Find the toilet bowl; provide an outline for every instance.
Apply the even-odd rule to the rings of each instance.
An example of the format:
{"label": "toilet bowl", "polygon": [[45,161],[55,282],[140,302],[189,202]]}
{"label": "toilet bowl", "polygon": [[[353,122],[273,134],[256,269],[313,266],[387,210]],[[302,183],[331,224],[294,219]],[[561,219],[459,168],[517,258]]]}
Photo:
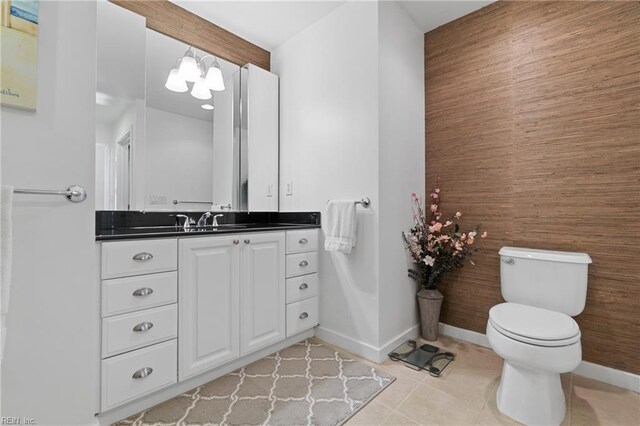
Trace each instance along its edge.
{"label": "toilet bowl", "polygon": [[487,326],[487,336],[491,346],[498,355],[504,359],[502,377],[497,393],[497,404],[499,411],[518,421],[528,425],[556,425],[561,423],[565,416],[566,404],[560,380],[560,373],[569,372],[576,368],[581,360],[581,348],[579,328],[573,319],[565,314],[515,303],[503,303],[492,308]]}
{"label": "toilet bowl", "polygon": [[566,413],[566,404],[559,374],[574,370],[581,362],[580,326],[571,317],[582,312],[586,300],[587,266],[592,260],[587,254],[505,247],[500,250],[501,262],[501,291],[506,302],[494,306],[490,309],[486,332],[491,347],[504,361],[502,374],[496,397],[498,410],[509,417],[528,425],[560,425]]}

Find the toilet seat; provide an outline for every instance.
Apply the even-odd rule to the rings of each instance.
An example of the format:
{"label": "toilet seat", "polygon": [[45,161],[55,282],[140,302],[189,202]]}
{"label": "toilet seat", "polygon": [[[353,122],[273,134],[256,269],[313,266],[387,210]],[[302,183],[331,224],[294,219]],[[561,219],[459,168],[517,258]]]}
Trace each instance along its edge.
{"label": "toilet seat", "polygon": [[496,305],[489,312],[489,323],[501,334],[512,339],[525,343],[539,346],[552,347],[568,346],[579,341],[581,336],[578,324],[568,315],[558,312],[520,304],[508,302]]}

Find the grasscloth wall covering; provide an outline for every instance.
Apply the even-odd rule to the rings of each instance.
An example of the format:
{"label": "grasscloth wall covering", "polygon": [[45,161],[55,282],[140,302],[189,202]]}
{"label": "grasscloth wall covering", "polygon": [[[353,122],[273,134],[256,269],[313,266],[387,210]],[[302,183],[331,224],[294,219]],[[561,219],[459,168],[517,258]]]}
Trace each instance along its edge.
{"label": "grasscloth wall covering", "polygon": [[639,338],[640,334],[640,1],[628,2],[498,2],[425,34],[426,102],[426,187],[432,189],[440,176],[444,210],[463,212],[466,225],[478,223],[490,234],[475,259],[476,266],[468,265],[445,279],[442,322],[484,333],[490,307],[501,302],[498,249],[505,245],[547,249],[586,252],[594,259],[590,267],[586,310],[576,318],[581,327],[584,360],[640,374]]}

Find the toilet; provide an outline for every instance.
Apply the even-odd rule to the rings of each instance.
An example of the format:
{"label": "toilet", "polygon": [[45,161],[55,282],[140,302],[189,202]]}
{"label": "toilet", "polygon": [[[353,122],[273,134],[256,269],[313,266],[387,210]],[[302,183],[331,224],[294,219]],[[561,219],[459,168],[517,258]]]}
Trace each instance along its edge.
{"label": "toilet", "polygon": [[497,393],[497,406],[500,412],[526,425],[559,425],[563,420],[567,411],[559,373],[570,372],[578,366],[582,358],[579,326],[572,317],[583,312],[586,299],[588,265],[592,262],[590,256],[584,253],[563,252],[511,247],[503,247],[500,251],[501,293],[506,302],[491,307],[487,327],[487,337],[492,348],[504,361],[502,374]]}

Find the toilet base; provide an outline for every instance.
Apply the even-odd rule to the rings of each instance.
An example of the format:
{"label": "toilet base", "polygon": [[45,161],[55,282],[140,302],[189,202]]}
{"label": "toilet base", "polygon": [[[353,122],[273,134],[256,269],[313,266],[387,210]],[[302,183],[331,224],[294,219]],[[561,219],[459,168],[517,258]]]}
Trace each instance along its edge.
{"label": "toilet base", "polygon": [[566,405],[559,374],[545,371],[533,370],[505,361],[501,379],[497,392],[497,407],[500,412],[526,425],[559,425],[564,419],[566,412]]}

